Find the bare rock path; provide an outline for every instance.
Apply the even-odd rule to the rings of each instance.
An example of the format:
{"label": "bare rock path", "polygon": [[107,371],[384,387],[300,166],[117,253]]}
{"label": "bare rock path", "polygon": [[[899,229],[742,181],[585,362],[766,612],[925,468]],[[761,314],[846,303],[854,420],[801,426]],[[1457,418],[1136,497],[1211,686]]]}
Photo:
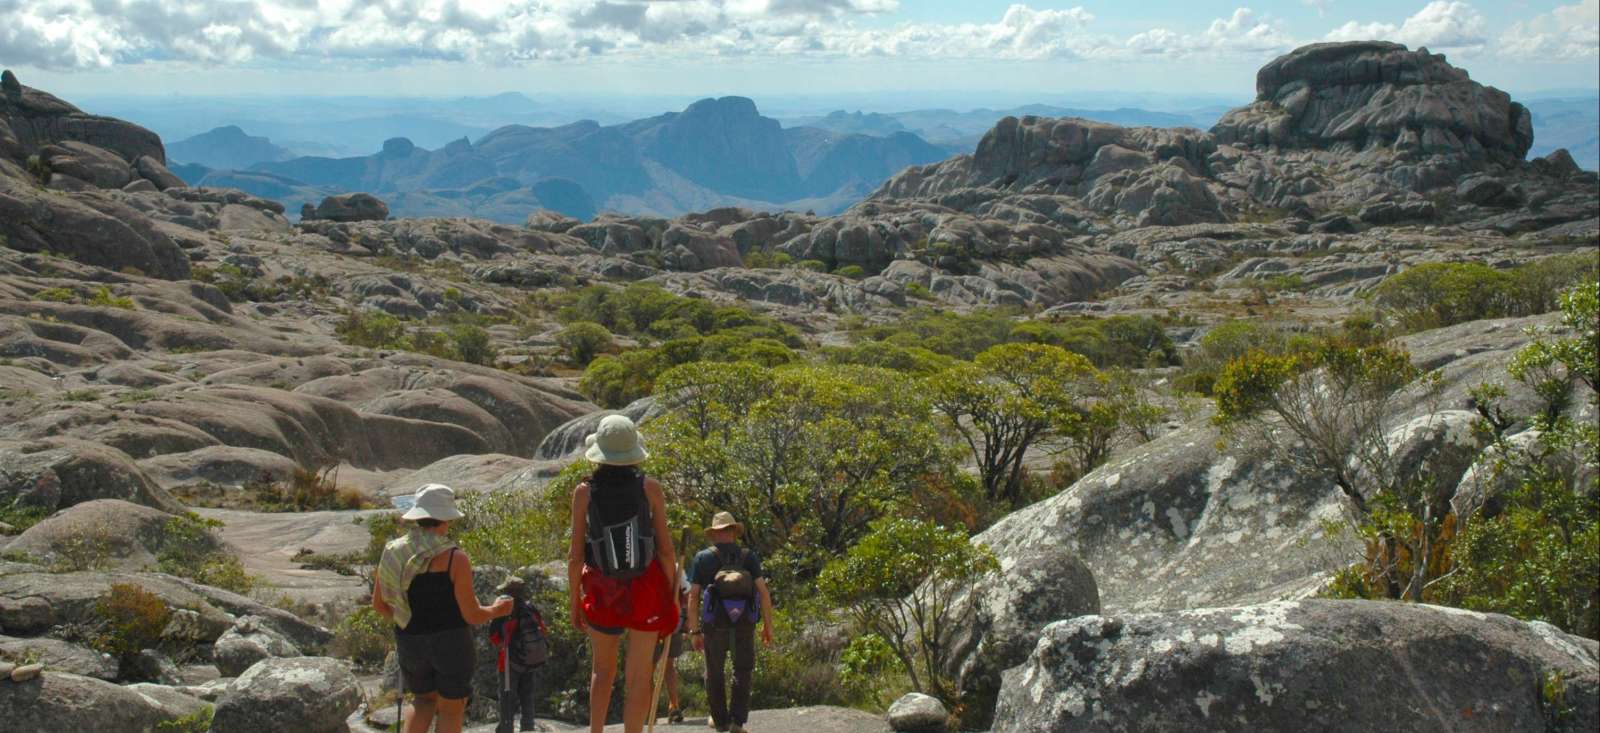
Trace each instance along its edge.
{"label": "bare rock path", "polygon": [[322,603],[359,597],[367,592],[366,582],[359,577],[341,575],[331,570],[306,569],[292,559],[302,547],[324,555],[363,551],[368,543],[368,529],[354,520],[378,513],[384,510],[269,513],[234,510],[201,508],[194,511],[202,516],[226,523],[220,530],[222,540],[236,549],[247,572],[260,577],[297,602]]}

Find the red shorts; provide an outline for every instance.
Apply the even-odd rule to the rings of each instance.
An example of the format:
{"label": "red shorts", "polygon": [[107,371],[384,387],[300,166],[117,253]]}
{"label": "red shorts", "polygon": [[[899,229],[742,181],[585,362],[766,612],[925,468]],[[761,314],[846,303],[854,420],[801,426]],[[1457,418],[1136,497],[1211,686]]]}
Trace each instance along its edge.
{"label": "red shorts", "polygon": [[675,631],[680,619],[674,605],[675,582],[668,581],[657,559],[644,574],[631,580],[623,581],[606,577],[599,569],[585,565],[581,573],[582,607],[586,620],[591,626],[618,629],[629,629],[666,635]]}

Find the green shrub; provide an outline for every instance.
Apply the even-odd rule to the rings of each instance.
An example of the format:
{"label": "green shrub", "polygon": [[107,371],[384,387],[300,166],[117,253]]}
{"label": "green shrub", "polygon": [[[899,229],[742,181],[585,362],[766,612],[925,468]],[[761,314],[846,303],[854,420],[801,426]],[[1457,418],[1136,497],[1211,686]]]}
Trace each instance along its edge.
{"label": "green shrub", "polygon": [[134,303],[131,298],[113,296],[108,287],[103,286],[96,289],[86,304],[97,307],[108,307],[128,310],[134,308]]}
{"label": "green shrub", "polygon": [[557,334],[555,340],[569,361],[575,366],[585,366],[591,363],[597,355],[614,347],[612,333],[599,323],[579,321],[569,324]]}
{"label": "green shrub", "polygon": [[55,287],[42,290],[34,294],[33,299],[41,301],[50,302],[70,303],[76,301],[77,297],[75,293],[69,289],[61,287]]}
{"label": "green shrub", "polygon": [[796,262],[794,266],[800,269],[816,272],[828,272],[828,267],[827,263],[820,260],[808,259]]}
{"label": "green shrub", "polygon": [[17,533],[21,533],[49,516],[51,511],[42,507],[19,504],[14,502],[0,503],[0,522],[11,526]]}
{"label": "green shrub", "polygon": [[920,300],[933,300],[935,295],[925,286],[918,282],[912,282],[905,285],[905,291],[908,296]]}
{"label": "green shrub", "polygon": [[847,265],[834,270],[834,274],[843,277],[853,279],[860,279],[864,277],[866,273],[862,267],[858,265]]}
{"label": "green shrub", "polygon": [[363,605],[346,615],[335,625],[329,647],[330,653],[336,657],[349,660],[364,669],[378,669],[383,665],[386,655],[393,646],[394,624],[369,606]]}
{"label": "green shrub", "polygon": [[214,714],[214,707],[208,704],[186,715],[174,719],[161,721],[155,727],[156,733],[206,733],[210,731]]}
{"label": "green shrub", "polygon": [[95,610],[102,629],[91,641],[94,647],[121,660],[128,660],[144,649],[153,648],[159,643],[163,631],[171,619],[171,611],[159,596],[134,583],[114,583],[96,603]]}
{"label": "green shrub", "polygon": [[321,472],[296,469],[286,482],[260,481],[245,485],[244,489],[248,497],[244,504],[250,508],[261,511],[282,512],[361,509],[370,507],[370,503],[358,489],[338,487],[332,469]]}
{"label": "green shrub", "polygon": [[496,348],[492,345],[489,333],[484,329],[475,325],[456,325],[449,329],[448,333],[455,354],[460,361],[482,365],[493,365],[498,355]]}
{"label": "green shrub", "polygon": [[1597,260],[1594,253],[1580,253],[1545,258],[1508,270],[1497,270],[1479,263],[1428,263],[1411,268],[1388,278],[1374,290],[1372,298],[1403,330],[1414,331],[1483,319],[1539,314],[1556,309],[1556,296],[1573,285],[1595,277]]}
{"label": "green shrub", "polygon": [[212,535],[212,531],[223,526],[220,520],[203,518],[190,512],[172,517],[163,525],[157,553],[158,569],[163,572],[191,579],[204,584],[243,594],[255,588],[256,579],[245,571],[239,559],[227,551]]}
{"label": "green shrub", "polygon": [[822,357],[827,363],[844,365],[849,364],[884,368],[924,376],[932,374],[952,366],[956,362],[952,358],[915,346],[905,346],[883,341],[861,341],[846,347],[826,347],[821,350]]}
{"label": "green shrub", "polygon": [[352,311],[335,328],[335,333],[347,344],[354,346],[378,349],[406,349],[411,346],[404,323],[396,317],[383,312]]}
{"label": "green shrub", "polygon": [[839,681],[846,698],[851,704],[860,705],[874,710],[881,709],[910,689],[909,681],[901,682],[902,675],[896,674],[901,665],[893,647],[878,634],[868,633],[853,638],[841,653],[839,667]]}

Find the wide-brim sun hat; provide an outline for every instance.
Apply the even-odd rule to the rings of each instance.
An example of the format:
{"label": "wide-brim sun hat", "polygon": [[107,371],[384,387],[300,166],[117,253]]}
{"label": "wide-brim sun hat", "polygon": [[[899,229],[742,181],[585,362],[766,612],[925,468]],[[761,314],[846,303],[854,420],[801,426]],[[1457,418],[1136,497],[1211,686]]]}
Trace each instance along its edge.
{"label": "wide-brim sun hat", "polygon": [[636,465],[645,461],[649,455],[642,446],[637,428],[633,421],[624,415],[608,415],[601,420],[595,432],[587,436],[585,440],[586,447],[585,456],[587,460],[599,464],[626,466]]}
{"label": "wide-brim sun hat", "polygon": [[445,485],[436,483],[423,486],[416,492],[413,506],[402,515],[402,519],[407,520],[432,519],[442,521],[454,521],[465,516],[455,505],[454,490]]}
{"label": "wide-brim sun hat", "polygon": [[738,522],[730,512],[723,511],[715,514],[710,524],[707,528],[708,531],[719,531],[729,529],[742,533],[744,528],[742,524]]}

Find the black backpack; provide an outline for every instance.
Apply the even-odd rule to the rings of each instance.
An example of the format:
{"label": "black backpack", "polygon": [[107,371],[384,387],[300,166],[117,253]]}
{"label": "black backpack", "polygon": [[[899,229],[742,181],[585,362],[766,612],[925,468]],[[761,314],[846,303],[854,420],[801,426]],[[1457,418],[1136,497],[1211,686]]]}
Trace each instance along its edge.
{"label": "black backpack", "polygon": [[645,478],[642,471],[631,484],[610,486],[602,490],[594,484],[593,477],[586,479],[590,487],[590,497],[587,514],[587,561],[608,577],[620,580],[630,580],[645,574],[654,560],[655,546],[653,517],[649,501],[644,489]]}
{"label": "black backpack", "polygon": [[518,602],[518,607],[512,616],[517,626],[508,643],[507,652],[508,660],[514,667],[525,670],[541,666],[548,660],[550,649],[542,618],[535,606],[526,602]]}

